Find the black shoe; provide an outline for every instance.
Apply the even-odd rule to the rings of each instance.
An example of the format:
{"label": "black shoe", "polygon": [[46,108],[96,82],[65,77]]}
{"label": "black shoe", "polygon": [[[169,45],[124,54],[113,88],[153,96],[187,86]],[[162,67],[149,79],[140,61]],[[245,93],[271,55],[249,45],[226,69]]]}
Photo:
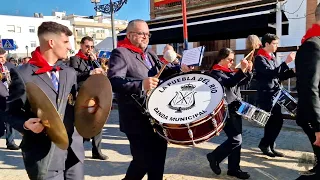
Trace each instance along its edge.
{"label": "black shoe", "polygon": [[11,145],[7,145],[7,149],[12,150],[19,150],[20,148],[18,145],[14,144],[9,144]]}
{"label": "black shoe", "polygon": [[319,167],[315,166],[313,168],[307,171],[302,172],[299,174],[306,176],[311,176],[316,174],[316,169]]}
{"label": "black shoe", "polygon": [[277,143],[272,143],[274,144],[270,145],[270,148],[274,155],[280,157],[284,157],[285,155],[284,154],[280,152],[275,150],[276,144]]}
{"label": "black shoe", "polygon": [[207,160],[209,161],[210,165],[210,167],[212,170],[216,175],[220,175],[221,174],[221,170],[219,166],[219,163],[216,161],[214,156],[213,153],[209,153],[208,155],[207,153]]}
{"label": "black shoe", "polygon": [[107,160],[108,158],[108,156],[101,154],[93,154],[92,157],[92,159],[94,159]]}
{"label": "black shoe", "polygon": [[280,157],[284,157],[285,155],[282,153],[273,149],[271,149],[272,153],[276,156]]}
{"label": "black shoe", "polygon": [[268,156],[271,157],[276,157],[274,156],[276,155],[271,152],[269,147],[264,147],[260,145],[257,147],[259,147],[263,154]]}
{"label": "black shoe", "polygon": [[249,176],[248,172],[243,172],[243,171],[239,169],[240,170],[228,170],[227,175],[237,177],[239,179],[248,179],[250,178],[250,174]]}

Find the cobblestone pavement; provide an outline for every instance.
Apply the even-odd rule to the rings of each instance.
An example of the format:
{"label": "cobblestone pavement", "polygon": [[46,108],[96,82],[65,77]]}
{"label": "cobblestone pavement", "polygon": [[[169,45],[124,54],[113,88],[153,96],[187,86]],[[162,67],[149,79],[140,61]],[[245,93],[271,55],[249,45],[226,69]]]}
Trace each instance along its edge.
{"label": "cobblestone pavement", "polygon": [[[244,171],[248,171],[251,175],[250,179],[259,180],[295,180],[299,175],[299,171],[305,170],[305,166],[298,165],[298,158],[305,153],[310,153],[311,147],[306,136],[301,131],[284,129],[277,140],[277,146],[280,151],[286,154],[286,157],[280,158],[268,158],[262,155],[257,147],[264,130],[244,122],[243,145],[241,161],[241,166]],[[123,178],[127,168],[132,158],[130,154],[129,145],[125,135],[119,131],[118,115],[116,110],[113,110],[107,123],[104,128],[102,145],[104,153],[110,157],[107,161],[103,161],[90,159],[91,155],[91,143],[87,142],[85,144],[86,153],[85,168],[86,180],[119,180]],[[227,160],[220,164],[223,172],[220,176],[215,176],[209,167],[209,164],[206,159],[206,154],[210,152],[227,138],[223,132],[220,136],[212,138],[209,142],[203,143],[195,147],[188,147],[173,145],[169,145],[166,162],[165,175],[165,180],[205,180],[210,179],[223,180],[235,179],[226,175],[227,167]],[[20,151],[10,151],[6,149],[5,143],[5,139],[0,139],[0,180],[22,180],[27,179],[27,177],[22,160]],[[16,139],[17,144],[20,143],[20,139]]]}

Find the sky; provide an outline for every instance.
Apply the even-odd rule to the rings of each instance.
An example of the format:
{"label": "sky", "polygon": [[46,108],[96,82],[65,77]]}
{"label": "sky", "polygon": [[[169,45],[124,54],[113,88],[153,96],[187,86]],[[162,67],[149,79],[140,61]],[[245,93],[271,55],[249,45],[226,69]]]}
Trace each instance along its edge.
{"label": "sky", "polygon": [[[45,16],[48,16],[52,14],[52,11],[66,11],[67,15],[69,14],[73,14],[87,16],[94,15],[95,13],[94,6],[91,2],[91,0],[1,0],[0,15],[6,15],[29,16],[33,16],[33,13],[41,13]],[[127,4],[124,5],[119,11],[115,13],[115,19],[128,20],[137,19],[150,20],[150,0],[127,0]],[[101,0],[101,4],[105,4],[111,1],[108,0]],[[114,2],[119,0],[113,0]]]}

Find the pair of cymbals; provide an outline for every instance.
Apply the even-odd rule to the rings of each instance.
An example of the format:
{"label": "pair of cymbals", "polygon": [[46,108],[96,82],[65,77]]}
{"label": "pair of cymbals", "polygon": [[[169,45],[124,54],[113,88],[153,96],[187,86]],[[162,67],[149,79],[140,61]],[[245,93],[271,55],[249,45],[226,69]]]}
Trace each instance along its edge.
{"label": "pair of cymbals", "polygon": [[[103,75],[92,75],[84,82],[78,94],[75,104],[75,126],[80,135],[85,138],[91,138],[98,134],[102,129],[108,118],[112,104],[112,91],[111,84],[107,77]],[[45,130],[52,142],[56,144],[60,149],[66,150],[69,145],[68,137],[66,129],[60,116],[53,104],[47,96],[36,84],[30,82],[26,84],[27,96],[33,113],[35,113],[45,128]]]}

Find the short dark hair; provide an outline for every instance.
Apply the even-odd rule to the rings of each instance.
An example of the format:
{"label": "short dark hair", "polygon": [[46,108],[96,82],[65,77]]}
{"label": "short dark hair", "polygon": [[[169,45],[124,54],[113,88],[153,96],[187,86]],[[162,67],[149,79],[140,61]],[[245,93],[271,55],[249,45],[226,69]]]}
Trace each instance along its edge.
{"label": "short dark hair", "polygon": [[72,36],[73,33],[72,32],[67,26],[54,22],[50,21],[46,22],[43,22],[38,28],[38,37],[44,34],[49,33],[53,33],[59,35],[62,33],[68,36]]}
{"label": "short dark hair", "polygon": [[217,64],[223,59],[227,58],[230,54],[234,54],[234,51],[232,49],[228,48],[222,48],[218,53],[218,54],[214,61],[213,65]]}
{"label": "short dark hair", "polygon": [[6,53],[6,51],[2,48],[0,46],[0,55],[2,55]]}
{"label": "short dark hair", "polygon": [[261,40],[263,48],[264,46],[265,48],[265,44],[268,43],[270,44],[272,41],[280,39],[279,38],[277,35],[268,33],[264,35]]}
{"label": "short dark hair", "polygon": [[93,38],[89,36],[86,36],[82,38],[80,42],[81,44],[85,44],[83,43],[87,40],[93,42],[94,42]]}

